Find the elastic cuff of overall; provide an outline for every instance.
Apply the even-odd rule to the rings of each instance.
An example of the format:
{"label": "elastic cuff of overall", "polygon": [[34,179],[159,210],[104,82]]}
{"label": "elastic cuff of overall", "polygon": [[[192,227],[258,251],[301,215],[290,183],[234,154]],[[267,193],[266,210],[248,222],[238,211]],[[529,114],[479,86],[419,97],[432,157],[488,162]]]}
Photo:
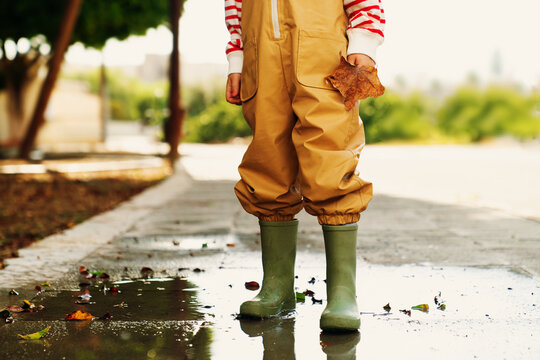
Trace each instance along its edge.
{"label": "elastic cuff of overall", "polygon": [[379,45],[383,43],[383,38],[379,35],[368,31],[364,29],[353,28],[347,30],[347,34],[349,42],[348,46],[347,55],[354,54],[358,53],[368,55],[372,60],[376,62],[376,51]]}
{"label": "elastic cuff of overall", "polygon": [[319,224],[324,225],[342,225],[346,224],[355,223],[359,221],[360,217],[360,212],[355,214],[343,214],[321,215],[317,216]]}
{"label": "elastic cuff of overall", "polygon": [[274,214],[276,215],[266,216],[260,216],[259,219],[260,222],[282,222],[293,221],[295,216],[296,215],[286,215]]}
{"label": "elastic cuff of overall", "polygon": [[242,72],[243,62],[243,51],[238,50],[232,52],[227,55],[227,57],[229,64],[228,71],[228,75],[232,73],[240,73]]}

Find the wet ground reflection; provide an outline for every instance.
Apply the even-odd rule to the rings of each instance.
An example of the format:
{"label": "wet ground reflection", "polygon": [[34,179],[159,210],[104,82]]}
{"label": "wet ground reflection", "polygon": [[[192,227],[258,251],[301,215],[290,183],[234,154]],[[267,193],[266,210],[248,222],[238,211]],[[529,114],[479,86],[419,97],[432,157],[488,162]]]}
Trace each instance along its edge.
{"label": "wet ground reflection", "polygon": [[[295,284],[299,293],[310,289],[323,304],[312,302],[308,297],[305,302],[297,303],[297,310],[281,317],[266,320],[236,319],[239,303],[257,294],[244,288],[244,281],[260,281],[260,271],[254,265],[260,260],[251,254],[235,253],[233,258],[217,258],[190,257],[189,269],[167,268],[165,273],[146,279],[126,277],[123,267],[107,268],[94,264],[93,269],[106,269],[112,278],[106,284],[106,288],[118,287],[118,293],[103,290],[101,282],[96,281],[87,286],[91,296],[88,304],[76,304],[83,291],[73,279],[57,289],[48,289],[34,299],[33,303],[45,305],[45,309],[39,312],[14,314],[15,323],[0,326],[1,349],[13,359],[59,358],[79,359],[295,359],[430,358],[451,354],[458,358],[484,357],[532,359],[540,350],[533,336],[540,323],[537,309],[540,285],[537,280],[502,270],[465,268],[438,268],[426,266],[390,267],[362,265],[358,274],[358,301],[362,314],[361,332],[343,335],[321,334],[318,321],[325,304],[324,268],[319,266],[321,255],[300,253]],[[85,310],[96,316],[110,312],[113,318],[109,321],[63,322],[65,315],[77,309]],[[21,296],[10,297],[5,290],[0,291],[0,304],[18,304],[36,291],[20,288]],[[43,329],[50,324],[52,328],[44,339],[37,341],[17,341],[17,333],[26,334]],[[424,301],[432,306],[427,314],[416,310],[409,316],[398,311]],[[448,306],[444,312],[433,307],[433,298],[441,290]],[[388,313],[383,308],[389,301],[392,308]]]}

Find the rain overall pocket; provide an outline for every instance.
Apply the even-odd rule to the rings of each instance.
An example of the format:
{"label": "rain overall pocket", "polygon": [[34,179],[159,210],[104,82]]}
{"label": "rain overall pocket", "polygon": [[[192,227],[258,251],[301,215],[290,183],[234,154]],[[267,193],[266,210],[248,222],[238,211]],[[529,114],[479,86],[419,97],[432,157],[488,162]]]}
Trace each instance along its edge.
{"label": "rain overall pocket", "polygon": [[301,30],[299,33],[298,50],[296,62],[296,74],[298,82],[305,86],[324,89],[335,90],[325,77],[333,73],[340,63],[341,55],[346,57],[347,47],[347,41],[345,36],[342,37],[332,33],[317,31],[309,31]]}
{"label": "rain overall pocket", "polygon": [[258,67],[257,48],[255,42],[249,42],[244,45],[244,56],[241,81],[240,98],[242,102],[246,102],[250,99],[256,94],[258,86]]}

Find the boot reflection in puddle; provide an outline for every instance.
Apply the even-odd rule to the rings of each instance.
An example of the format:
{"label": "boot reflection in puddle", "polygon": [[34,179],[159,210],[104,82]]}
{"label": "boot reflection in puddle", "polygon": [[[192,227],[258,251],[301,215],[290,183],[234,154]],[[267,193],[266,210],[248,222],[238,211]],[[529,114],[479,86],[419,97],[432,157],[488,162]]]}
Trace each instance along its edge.
{"label": "boot reflection in puddle", "polygon": [[262,336],[264,351],[263,359],[266,360],[282,359],[291,360],[295,359],[294,344],[295,346],[294,330],[295,318],[288,318],[276,317],[262,320],[252,319],[240,319],[240,324],[242,331],[251,337],[255,337]]}
{"label": "boot reflection in puddle", "polygon": [[352,360],[356,359],[356,347],[360,340],[360,332],[355,332],[353,333],[344,333],[340,334],[336,333],[321,333],[320,340],[323,352],[327,355],[327,360]]}

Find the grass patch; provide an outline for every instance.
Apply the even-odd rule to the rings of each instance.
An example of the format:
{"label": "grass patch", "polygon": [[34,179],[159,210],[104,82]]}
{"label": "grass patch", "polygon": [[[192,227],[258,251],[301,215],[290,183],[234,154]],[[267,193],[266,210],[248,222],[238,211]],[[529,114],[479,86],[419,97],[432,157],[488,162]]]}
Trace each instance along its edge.
{"label": "grass patch", "polygon": [[47,236],[72,227],[95,215],[111,209],[140,192],[164,179],[171,172],[168,167],[152,169],[139,169],[135,170],[79,173],[66,175],[59,174],[15,175],[0,175],[0,244],[0,269],[5,258],[17,256],[17,250]]}

